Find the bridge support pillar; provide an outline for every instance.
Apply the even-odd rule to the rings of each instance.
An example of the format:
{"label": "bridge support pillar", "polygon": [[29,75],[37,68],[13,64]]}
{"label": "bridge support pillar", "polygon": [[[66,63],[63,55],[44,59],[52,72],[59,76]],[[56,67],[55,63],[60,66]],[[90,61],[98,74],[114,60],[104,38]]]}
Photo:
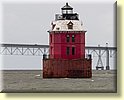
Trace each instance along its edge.
{"label": "bridge support pillar", "polygon": [[106,70],[110,70],[109,61],[109,51],[107,47],[106,54]]}
{"label": "bridge support pillar", "polygon": [[[104,67],[102,62],[102,58],[101,49],[99,49],[98,54],[98,59],[97,63],[96,70],[100,70],[98,69],[104,70]],[[100,45],[97,46],[100,47]]]}
{"label": "bridge support pillar", "polygon": [[109,54],[108,43],[106,43],[106,70],[110,70],[109,61]]}

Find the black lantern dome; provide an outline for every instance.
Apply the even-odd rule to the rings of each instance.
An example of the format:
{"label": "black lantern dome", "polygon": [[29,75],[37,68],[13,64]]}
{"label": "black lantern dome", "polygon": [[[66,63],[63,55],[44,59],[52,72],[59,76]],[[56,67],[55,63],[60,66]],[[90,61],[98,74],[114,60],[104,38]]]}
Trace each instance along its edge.
{"label": "black lantern dome", "polygon": [[61,8],[62,12],[62,14],[72,14],[73,12],[73,8],[72,7],[68,5],[68,4],[67,2],[65,6]]}
{"label": "black lantern dome", "polygon": [[58,14],[56,14],[56,20],[80,20],[78,18],[78,14],[77,13],[73,13],[73,9],[67,2],[65,6],[61,8],[62,11],[62,15]]}

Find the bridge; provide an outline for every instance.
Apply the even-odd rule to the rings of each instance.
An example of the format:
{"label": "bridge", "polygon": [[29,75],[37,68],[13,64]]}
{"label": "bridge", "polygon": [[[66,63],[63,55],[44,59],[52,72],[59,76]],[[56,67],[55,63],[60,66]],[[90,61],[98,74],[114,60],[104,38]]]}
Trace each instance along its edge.
{"label": "bridge", "polygon": [[[49,45],[41,45],[33,44],[35,45],[23,44],[0,44],[0,55],[15,55],[30,56],[43,56],[44,54],[49,55]],[[109,61],[110,63],[110,57],[114,57],[117,58],[117,48],[115,47],[108,47],[106,43],[106,47],[101,47],[100,45],[96,46],[86,46],[85,51],[87,57],[87,54],[91,54],[93,58],[94,56],[94,54],[97,58],[96,70],[102,69],[101,70],[107,69],[105,70],[110,70],[110,66]],[[103,56],[107,57],[106,58],[106,64],[104,69],[104,67],[102,59]]]}

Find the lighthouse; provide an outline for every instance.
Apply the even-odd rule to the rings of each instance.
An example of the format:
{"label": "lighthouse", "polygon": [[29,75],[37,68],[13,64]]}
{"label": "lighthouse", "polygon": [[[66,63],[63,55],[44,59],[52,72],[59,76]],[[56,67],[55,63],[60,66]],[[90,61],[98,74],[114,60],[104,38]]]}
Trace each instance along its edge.
{"label": "lighthouse", "polygon": [[55,16],[55,20],[51,22],[51,29],[47,32],[49,32],[49,55],[48,57],[44,56],[43,59],[43,78],[91,78],[92,76],[92,70],[91,65],[92,67],[92,62],[91,55],[88,55],[86,59],[85,56],[85,36],[86,32],[83,28],[83,26],[82,21],[79,20],[79,16],[78,14],[73,12],[73,9],[67,2],[65,6],[61,8],[61,14],[56,14]]}

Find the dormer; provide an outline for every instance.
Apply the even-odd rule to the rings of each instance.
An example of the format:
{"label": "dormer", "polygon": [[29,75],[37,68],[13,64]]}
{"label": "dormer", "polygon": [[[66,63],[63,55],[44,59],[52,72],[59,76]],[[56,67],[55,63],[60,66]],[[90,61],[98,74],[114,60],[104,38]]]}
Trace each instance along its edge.
{"label": "dormer", "polygon": [[68,28],[69,29],[73,29],[73,23],[71,21],[67,24]]}

